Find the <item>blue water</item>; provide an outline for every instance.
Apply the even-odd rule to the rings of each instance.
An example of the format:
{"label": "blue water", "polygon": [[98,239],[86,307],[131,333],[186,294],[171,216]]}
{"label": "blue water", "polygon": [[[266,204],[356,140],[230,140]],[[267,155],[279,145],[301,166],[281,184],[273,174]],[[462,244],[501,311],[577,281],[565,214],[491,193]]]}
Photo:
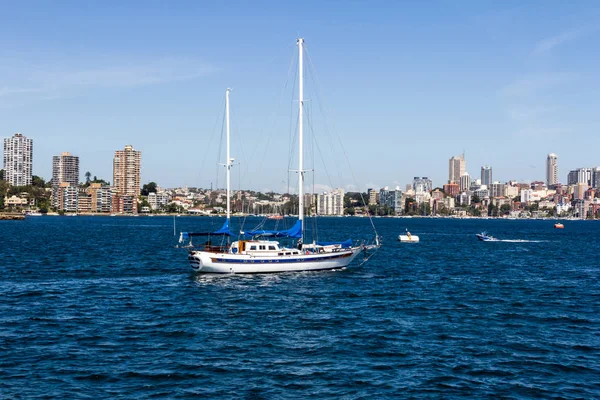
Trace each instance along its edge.
{"label": "blue water", "polygon": [[[191,274],[184,250],[174,248],[173,219],[166,217],[41,217],[18,221],[0,221],[0,399],[61,398],[175,398],[188,397],[233,399],[326,398],[346,399],[419,398],[600,398],[600,265],[599,222],[566,221],[564,230],[553,229],[553,221],[519,221],[376,218],[374,222],[385,244],[366,265],[339,271],[243,276],[202,276]],[[372,234],[367,218],[324,218],[319,221],[320,234],[337,233],[333,240]],[[220,228],[221,219],[177,217],[177,231]],[[400,244],[395,238],[407,228],[422,240],[417,244]],[[475,233],[484,230],[506,242],[477,242]]]}

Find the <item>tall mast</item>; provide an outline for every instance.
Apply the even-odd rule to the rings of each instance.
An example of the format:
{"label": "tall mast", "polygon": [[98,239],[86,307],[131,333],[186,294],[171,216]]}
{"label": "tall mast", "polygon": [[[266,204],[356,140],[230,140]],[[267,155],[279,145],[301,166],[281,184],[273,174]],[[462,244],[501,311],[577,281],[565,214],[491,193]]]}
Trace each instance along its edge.
{"label": "tall mast", "polygon": [[[303,46],[304,40],[302,37],[297,40],[299,52],[299,104],[298,132],[299,130],[299,165],[298,169],[299,183],[299,189],[298,193],[299,199],[299,220],[303,221],[304,215],[304,198],[303,187],[304,181],[303,158]],[[304,231],[304,224],[302,223],[302,236]]]}
{"label": "tall mast", "polygon": [[226,154],[226,165],[225,163],[226,171],[226,177],[227,185],[226,189],[227,205],[227,212],[226,217],[228,221],[230,218],[230,170],[232,165],[230,155],[230,127],[229,104],[229,94],[231,90],[229,87],[226,92]]}

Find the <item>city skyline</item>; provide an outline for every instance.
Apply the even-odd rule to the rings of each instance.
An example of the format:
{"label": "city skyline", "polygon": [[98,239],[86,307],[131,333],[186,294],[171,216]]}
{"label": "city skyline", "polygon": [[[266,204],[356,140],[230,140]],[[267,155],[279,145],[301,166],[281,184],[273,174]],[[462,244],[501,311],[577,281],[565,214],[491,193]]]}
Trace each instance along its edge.
{"label": "city skyline", "polygon": [[[553,153],[549,153],[546,158],[546,180],[528,180],[520,181],[513,179],[502,181],[492,178],[492,167],[488,165],[481,166],[479,182],[489,188],[493,183],[523,182],[543,182],[549,187],[555,184],[570,185],[587,181],[589,186],[597,187],[597,176],[594,171],[600,171],[600,166],[580,166],[565,173],[565,179],[561,181],[558,166],[558,156]],[[142,186],[141,173],[142,168],[141,159],[141,152],[134,149],[132,145],[125,145],[123,150],[114,150],[112,184],[118,194],[130,196],[139,196]],[[63,151],[60,156],[53,156],[51,178],[48,182],[52,182],[53,194],[62,183],[73,187],[78,183],[84,183],[82,177],[88,172],[79,171],[79,157]],[[30,173],[19,172],[22,180],[29,176],[29,181],[33,175],[31,171],[34,164],[32,155],[33,139],[26,137],[20,133],[16,133],[11,137],[4,138],[4,149],[3,166],[6,171],[7,161],[15,157],[28,161],[20,168]],[[415,190],[415,185],[428,187],[430,192],[434,187],[441,188],[448,183],[456,184],[462,192],[468,188],[472,180],[469,173],[465,171],[466,160],[463,154],[459,156],[453,156],[449,159],[448,178],[460,176],[459,180],[449,179],[445,183],[439,184],[426,177],[413,177],[412,181],[405,184],[407,188],[411,187]],[[330,191],[346,190],[338,187],[326,187],[320,186],[314,194]],[[363,192],[368,192],[379,187],[367,187]],[[250,187],[240,188],[242,190],[256,190]],[[387,190],[390,185],[385,185],[380,187]],[[156,182],[159,187],[170,188]],[[207,187],[196,186],[197,188],[208,189]],[[218,185],[215,189],[224,189]],[[11,171],[5,177],[10,177]],[[148,182],[155,182],[150,178]],[[45,176],[40,177],[46,181]],[[289,193],[295,193],[292,189]]]}
{"label": "city skyline", "polygon": [[[304,36],[334,125],[342,137],[357,180],[349,174],[330,184],[324,175],[316,175],[316,184],[365,191],[367,187],[403,186],[415,176],[429,176],[437,187],[446,183],[448,157],[465,151],[474,178],[482,165],[493,165],[495,180],[545,181],[545,155],[560,150],[560,181],[565,180],[565,171],[600,164],[596,152],[600,122],[596,115],[599,57],[593,50],[600,32],[595,22],[600,11],[598,3],[508,2],[437,3],[435,8],[426,3],[348,3],[309,3],[301,10],[279,3],[211,5],[181,2],[174,8],[155,3],[130,2],[109,7],[98,3],[82,8],[61,4],[32,7],[16,3],[3,5],[0,17],[0,130],[6,136],[18,131],[36,140],[34,175],[51,177],[51,156],[66,149],[81,158],[81,170],[106,179],[111,176],[110,154],[130,142],[145,154],[142,176],[166,187],[188,186],[209,187],[215,180],[218,146],[205,153],[222,108],[222,92],[232,86],[232,137],[241,177],[252,171],[251,189],[285,192],[285,176],[272,174],[273,165],[287,167],[287,147],[272,135],[269,163],[250,156],[276,108],[298,34]],[[578,146],[573,137],[586,138],[587,146]]]}

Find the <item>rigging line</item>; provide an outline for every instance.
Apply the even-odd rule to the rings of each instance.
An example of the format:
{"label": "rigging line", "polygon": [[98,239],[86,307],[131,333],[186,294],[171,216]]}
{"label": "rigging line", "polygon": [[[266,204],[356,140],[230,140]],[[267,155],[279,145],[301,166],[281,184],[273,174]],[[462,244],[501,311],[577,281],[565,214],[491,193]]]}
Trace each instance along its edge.
{"label": "rigging line", "polygon": [[[209,141],[208,145],[205,150],[205,153],[201,163],[199,171],[204,171],[204,165],[208,157],[208,154],[212,147],[212,142],[215,136],[216,128],[217,125],[221,117],[220,113],[216,119],[213,128]],[[223,115],[223,120],[224,118],[224,113]],[[224,106],[223,109],[224,111]]]}
{"label": "rigging line", "polygon": [[[284,94],[288,86],[293,69],[295,58],[295,46],[294,44],[292,55],[285,82],[283,87],[280,93],[278,103],[275,109],[272,114],[272,121],[270,131],[271,132],[267,135],[266,142],[261,140],[256,142],[253,149],[252,154],[256,154],[258,146],[260,146],[264,149],[262,157],[258,165],[258,169],[253,169],[253,171],[260,171],[264,162],[272,136],[274,135],[274,131],[276,116],[281,107],[283,102]],[[259,137],[263,137],[264,129],[262,129]],[[248,168],[245,172],[243,178],[246,179],[246,175],[248,172]],[[248,165],[252,165],[252,160],[248,160]],[[250,183],[251,178],[247,179]]]}
{"label": "rigging line", "polygon": [[221,155],[222,149],[224,136],[225,122],[225,113],[224,111],[222,122],[221,134],[220,139],[219,147],[217,155],[216,166],[216,173],[217,171],[216,178],[216,185],[215,189],[218,189],[219,175],[219,158],[223,156]]}
{"label": "rigging line", "polygon": [[[314,88],[311,86],[318,100],[319,106],[319,110],[323,119],[325,129],[324,131],[325,135],[324,139],[327,141],[329,146],[332,150],[332,158],[334,161],[337,157],[336,149],[337,147],[332,134],[330,133],[336,129],[329,129],[329,123],[327,118],[327,114],[324,112],[323,108],[325,104],[324,97],[322,102],[318,90],[320,87],[320,83],[317,77],[316,71],[308,53],[306,50],[308,61],[309,59],[308,66],[307,77],[314,82]],[[343,183],[342,169],[338,169],[337,173],[339,182]]]}
{"label": "rigging line", "polygon": [[[327,177],[327,179],[332,190],[334,186],[328,171],[325,161],[323,153],[316,139],[316,135],[314,133],[313,127],[311,123],[311,118],[308,112],[305,114],[307,115],[308,125],[310,130],[312,134],[312,138],[311,143],[312,144],[317,147],[317,151],[323,164],[323,168]],[[314,165],[314,158],[313,159],[313,167]],[[313,156],[314,157],[314,153]]]}
{"label": "rigging line", "polygon": [[[296,85],[298,76],[294,73],[294,81],[292,85],[292,89],[289,113],[290,118],[288,119],[289,123],[288,132],[288,170],[291,169],[292,155],[295,148],[295,139],[298,134],[298,126],[299,114],[295,114],[294,109],[294,105],[295,101],[294,98],[296,91]],[[294,119],[291,117],[294,115],[298,115],[295,120],[295,123],[293,123]]]}
{"label": "rigging line", "polygon": [[296,128],[292,135],[291,128],[290,126],[289,145],[287,157],[288,159],[288,165],[287,167],[288,171],[293,169],[292,168],[292,164],[295,154],[296,146],[296,142],[299,138],[297,137],[299,136],[298,125],[299,116],[297,116],[296,119],[296,125],[295,123]]}
{"label": "rigging line", "polygon": [[[314,193],[315,193],[315,173],[313,172],[312,177],[313,190],[313,195],[311,198],[314,200],[310,203],[314,204],[315,208],[315,212],[312,219],[313,229],[313,235],[314,241],[318,242],[319,238],[319,233],[317,221],[317,206],[319,206],[315,203],[317,202],[318,198]],[[314,157],[313,159],[313,171],[314,171]]]}
{"label": "rigging line", "polygon": [[[355,184],[358,190],[364,205],[365,202],[363,194],[358,185],[354,169],[352,167],[347,154],[343,145],[341,138],[335,129],[335,123],[333,123],[334,127],[334,131],[336,132],[336,136],[343,154],[352,176]],[[314,79],[316,83],[317,88],[316,93],[322,92],[322,88],[318,79],[315,72],[313,80]],[[371,215],[367,212],[369,219],[370,223],[376,235],[378,235]],[[306,51],[308,63],[313,71],[315,70],[310,57]],[[323,101],[323,107],[319,108],[327,107],[324,104],[324,95],[322,95]]]}

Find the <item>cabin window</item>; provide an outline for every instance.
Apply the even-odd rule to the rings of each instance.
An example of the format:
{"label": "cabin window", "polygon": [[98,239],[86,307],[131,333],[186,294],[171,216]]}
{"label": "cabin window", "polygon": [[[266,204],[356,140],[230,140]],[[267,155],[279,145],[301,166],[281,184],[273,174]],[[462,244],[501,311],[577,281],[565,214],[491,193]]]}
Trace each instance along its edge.
{"label": "cabin window", "polygon": [[269,250],[276,250],[275,246],[273,245],[269,245]]}
{"label": "cabin window", "polygon": [[261,250],[266,250],[266,246],[264,245],[260,245],[259,248]]}
{"label": "cabin window", "polygon": [[250,248],[250,250],[256,250],[256,248],[257,250],[256,245],[251,245]]}

